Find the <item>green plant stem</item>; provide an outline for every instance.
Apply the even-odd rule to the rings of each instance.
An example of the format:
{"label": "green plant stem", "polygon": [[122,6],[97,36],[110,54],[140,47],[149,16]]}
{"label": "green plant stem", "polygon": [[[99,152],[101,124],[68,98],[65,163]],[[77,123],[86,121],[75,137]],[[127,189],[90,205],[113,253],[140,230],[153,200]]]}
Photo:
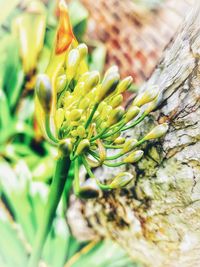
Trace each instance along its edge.
{"label": "green plant stem", "polygon": [[53,220],[55,216],[56,210],[62,195],[70,166],[70,161],[69,157],[65,155],[62,155],[58,158],[55,171],[48,198],[44,213],[44,217],[38,230],[33,248],[33,249],[29,262],[28,267],[38,267],[38,263],[40,259],[42,254],[42,250],[46,240],[51,228]]}
{"label": "green plant stem", "polygon": [[86,130],[87,129],[92,120],[95,113],[99,105],[99,103],[96,103],[93,108],[91,113],[85,125]]}
{"label": "green plant stem", "polygon": [[145,114],[140,115],[142,116],[140,117],[135,121],[129,125],[128,125],[123,128],[122,127],[122,131],[128,130],[129,129],[135,126],[141,122],[147,115],[148,114],[143,113]]}

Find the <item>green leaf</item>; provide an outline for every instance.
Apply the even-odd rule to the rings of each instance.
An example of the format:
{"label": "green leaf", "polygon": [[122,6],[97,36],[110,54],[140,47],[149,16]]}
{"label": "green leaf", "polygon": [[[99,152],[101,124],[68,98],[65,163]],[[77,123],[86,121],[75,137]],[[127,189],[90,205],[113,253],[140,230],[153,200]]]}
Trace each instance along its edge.
{"label": "green leaf", "polygon": [[72,264],[70,264],[66,267],[80,267],[84,266],[103,267],[138,267],[140,266],[132,262],[132,260],[127,256],[126,252],[115,243],[109,240],[104,240],[106,241],[101,241],[99,242],[91,248],[88,252],[84,253],[80,253],[79,259]]}
{"label": "green leaf", "polygon": [[91,70],[98,70],[101,74],[102,72],[105,64],[106,52],[106,48],[103,44],[99,43],[98,43],[96,47],[94,49],[90,55],[89,60],[89,66]]}
{"label": "green leaf", "polygon": [[76,0],[74,1],[72,1],[69,6],[69,13],[71,22],[73,27],[74,33],[78,40],[81,40],[85,31],[87,26],[88,12],[84,6],[79,2],[81,1]]}
{"label": "green leaf", "polygon": [[27,258],[27,252],[25,248],[25,246],[22,241],[19,237],[19,231],[16,226],[18,226],[8,217],[8,213],[5,209],[4,206],[2,206],[0,201],[0,227],[1,231],[0,238],[0,266],[3,267],[3,266],[8,267],[24,267],[26,266]]}

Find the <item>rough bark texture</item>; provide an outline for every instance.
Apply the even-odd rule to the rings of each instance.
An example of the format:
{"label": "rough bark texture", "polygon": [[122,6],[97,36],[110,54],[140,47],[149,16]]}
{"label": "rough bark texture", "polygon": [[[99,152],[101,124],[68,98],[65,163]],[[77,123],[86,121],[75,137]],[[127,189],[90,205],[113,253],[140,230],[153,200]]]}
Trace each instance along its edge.
{"label": "rough bark texture", "polygon": [[[83,239],[92,238],[93,235],[108,236],[114,239],[126,249],[133,259],[142,263],[146,266],[163,267],[173,267],[177,266],[188,267],[199,266],[200,257],[200,138],[200,30],[200,1],[189,15],[176,37],[175,40],[165,52],[162,60],[146,85],[158,84],[163,94],[159,109],[154,115],[158,122],[169,121],[170,128],[164,139],[158,142],[148,144],[145,148],[145,158],[136,166],[129,170],[137,173],[137,177],[133,185],[128,189],[105,194],[98,200],[83,202],[76,200],[72,197],[72,205],[68,217],[75,235]],[[133,131],[129,131],[127,135],[137,136],[146,133],[152,125],[153,119],[148,117],[143,124]],[[100,178],[109,176],[113,171],[104,168],[96,171]],[[74,217],[74,213],[78,218],[78,223]]]}

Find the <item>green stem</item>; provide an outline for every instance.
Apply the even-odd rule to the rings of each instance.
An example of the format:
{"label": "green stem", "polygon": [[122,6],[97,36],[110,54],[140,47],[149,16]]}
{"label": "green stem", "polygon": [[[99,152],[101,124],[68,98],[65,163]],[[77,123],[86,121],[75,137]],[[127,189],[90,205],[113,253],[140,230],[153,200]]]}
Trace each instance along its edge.
{"label": "green stem", "polygon": [[129,129],[135,126],[141,122],[147,115],[148,114],[142,114],[142,116],[140,117],[135,121],[131,124],[126,126],[127,127],[122,128],[122,131],[124,131]]}
{"label": "green stem", "polygon": [[92,120],[93,117],[99,105],[99,103],[96,103],[93,108],[91,113],[85,125],[86,130],[87,129]]}
{"label": "green stem", "polygon": [[42,254],[42,250],[44,246],[46,240],[51,228],[53,220],[55,216],[56,210],[62,195],[67,177],[70,165],[70,161],[68,156],[64,155],[61,155],[57,162],[55,171],[49,194],[47,203],[45,209],[44,217],[38,230],[34,244],[32,253],[29,262],[28,267],[37,267]]}

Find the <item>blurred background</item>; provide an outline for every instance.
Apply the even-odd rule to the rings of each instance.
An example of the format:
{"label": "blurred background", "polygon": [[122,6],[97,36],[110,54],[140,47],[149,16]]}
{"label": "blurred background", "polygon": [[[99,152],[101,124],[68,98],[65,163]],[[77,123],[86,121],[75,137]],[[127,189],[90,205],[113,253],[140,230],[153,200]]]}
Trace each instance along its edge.
{"label": "blurred background", "polygon": [[[46,142],[42,138],[34,117],[34,86],[37,73],[43,73],[49,60],[51,48],[54,43],[54,37],[59,15],[58,10],[58,1],[36,0],[0,0],[0,107],[0,267],[20,267],[27,266],[27,261],[38,225],[43,218],[43,211],[52,177],[54,166],[55,149]],[[88,64],[91,70],[95,69],[103,73],[106,68],[114,64],[118,65],[122,77],[130,75],[134,78],[134,84],[126,96],[128,100],[151,75],[162,56],[164,50],[170,43],[193,2],[192,0],[184,0],[180,1],[168,0],[68,0],[69,12],[75,35],[79,42],[85,42],[89,48]],[[66,219],[66,210],[70,200],[64,194],[58,210],[56,219],[44,250],[41,266],[60,267],[94,267],[119,267],[140,266],[131,260],[124,250],[111,240],[101,240],[96,236],[92,241],[84,242],[75,239],[71,234]],[[77,223],[77,227],[82,227]]]}

